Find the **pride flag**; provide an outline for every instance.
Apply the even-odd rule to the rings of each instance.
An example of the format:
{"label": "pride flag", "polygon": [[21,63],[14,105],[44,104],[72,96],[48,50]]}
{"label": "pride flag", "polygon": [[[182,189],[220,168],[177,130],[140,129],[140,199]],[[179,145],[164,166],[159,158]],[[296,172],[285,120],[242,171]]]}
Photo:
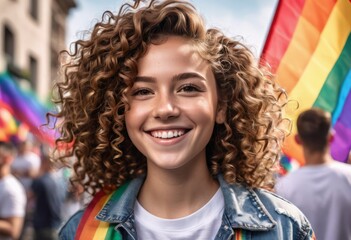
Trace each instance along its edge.
{"label": "pride flag", "polygon": [[17,130],[18,130],[16,121],[13,115],[12,109],[5,103],[0,100],[0,141],[6,141],[10,140],[10,136],[16,134]]}
{"label": "pride flag", "polygon": [[50,144],[54,144],[54,132],[41,126],[46,123],[46,114],[50,109],[39,101],[33,92],[22,90],[13,78],[7,73],[1,73],[0,77],[0,130],[3,136],[0,137],[4,140],[12,135],[21,135],[26,128],[36,136],[40,141]]}
{"label": "pride flag", "polygon": [[261,56],[262,62],[270,64],[281,86],[285,88],[291,100],[297,101],[299,106],[297,110],[286,113],[293,123],[292,133],[286,140],[283,149],[284,154],[288,157],[297,160],[300,164],[304,163],[302,149],[295,143],[294,138],[296,131],[296,119],[299,113],[311,107],[318,107],[324,109],[332,114],[335,137],[331,147],[331,153],[334,159],[341,161],[346,161],[348,154],[351,149],[351,32],[351,0],[293,0],[279,0],[276,10]]}

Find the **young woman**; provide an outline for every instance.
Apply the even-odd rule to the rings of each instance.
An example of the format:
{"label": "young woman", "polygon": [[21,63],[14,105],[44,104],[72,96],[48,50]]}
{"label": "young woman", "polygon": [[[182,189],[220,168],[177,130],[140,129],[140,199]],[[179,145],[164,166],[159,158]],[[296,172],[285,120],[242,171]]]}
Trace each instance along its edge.
{"label": "young woman", "polygon": [[165,1],[150,1],[141,7],[138,0],[133,6],[125,4],[116,16],[106,11],[102,22],[96,24],[89,39],[77,41],[70,61],[65,66],[65,81],[57,84],[60,110],[55,116],[59,118],[61,137],[57,140],[57,144],[72,144],[72,151],[61,158],[76,155],[77,161],[74,165],[76,175],[73,181],[81,184],[95,196],[88,207],[75,215],[61,228],[60,239],[250,239],[313,239],[313,232],[307,220],[296,207],[263,188],[272,187],[274,170],[285,133],[280,126],[283,121],[281,112],[286,100],[284,92],[271,78],[269,73],[257,67],[248,48],[239,42],[227,37],[220,30],[206,28],[198,12],[187,2],[169,0]]}

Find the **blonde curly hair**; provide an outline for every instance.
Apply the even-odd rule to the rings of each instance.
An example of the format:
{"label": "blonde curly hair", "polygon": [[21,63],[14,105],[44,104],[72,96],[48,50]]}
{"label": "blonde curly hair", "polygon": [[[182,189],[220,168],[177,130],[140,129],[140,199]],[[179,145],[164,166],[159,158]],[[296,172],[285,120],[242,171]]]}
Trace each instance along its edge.
{"label": "blonde curly hair", "polygon": [[222,174],[228,183],[241,183],[251,187],[272,187],[274,169],[279,159],[280,149],[286,133],[280,126],[283,121],[282,109],[286,101],[285,92],[275,83],[267,70],[258,67],[250,50],[242,43],[226,36],[218,29],[207,29],[200,15],[190,3],[183,1],[169,0],[163,1],[151,0],[148,5],[141,5],[139,0],[132,5],[124,4],[116,15],[108,11],[104,13],[101,21],[94,26],[89,39],[76,41],[71,52],[63,51],[70,56],[70,61],[63,66],[64,80],[55,84],[57,97],[54,101],[59,107],[56,113],[50,114],[58,120],[55,125],[61,135],[56,141],[57,145],[71,144],[72,148],[58,159],[64,163],[67,157],[76,156],[76,161],[73,165],[75,173],[72,181],[83,185],[85,190],[93,194],[101,188],[116,189],[128,180],[146,174],[146,159],[135,147],[128,136],[125,123],[125,112],[128,107],[125,93],[132,85],[138,71],[137,64],[138,59],[145,55],[149,44],[154,43],[167,36],[179,36],[192,40],[199,54],[211,64],[217,84],[219,100],[219,104],[226,104],[226,118],[224,124],[216,125],[209,143],[206,148],[207,164],[212,175]]}

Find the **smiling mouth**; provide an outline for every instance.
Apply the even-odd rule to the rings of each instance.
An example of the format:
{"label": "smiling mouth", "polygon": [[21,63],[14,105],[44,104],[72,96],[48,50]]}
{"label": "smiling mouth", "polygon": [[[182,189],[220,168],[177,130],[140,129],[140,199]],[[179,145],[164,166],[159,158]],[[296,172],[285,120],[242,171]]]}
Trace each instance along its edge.
{"label": "smiling mouth", "polygon": [[167,139],[176,138],[181,136],[185,134],[185,133],[190,130],[181,129],[183,130],[163,130],[151,131],[150,134],[153,137],[163,139]]}

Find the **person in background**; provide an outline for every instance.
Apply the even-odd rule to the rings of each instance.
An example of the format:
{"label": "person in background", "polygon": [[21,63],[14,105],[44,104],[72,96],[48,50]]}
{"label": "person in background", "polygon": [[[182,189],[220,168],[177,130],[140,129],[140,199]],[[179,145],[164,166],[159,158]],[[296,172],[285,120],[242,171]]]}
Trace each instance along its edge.
{"label": "person in background", "polygon": [[304,111],[298,116],[297,123],[297,135],[295,136],[296,142],[302,146],[305,160],[305,165],[294,171],[279,179],[276,185],[276,192],[290,201],[302,210],[309,220],[314,230],[318,240],[351,240],[351,166],[347,164],[333,160],[330,154],[330,144],[333,139],[333,135],[331,129],[331,117],[329,113],[317,108],[313,108]]}
{"label": "person in background", "polygon": [[40,161],[41,163],[40,157],[38,154],[32,151],[33,144],[31,140],[27,140],[20,142],[18,145],[18,153],[13,163],[12,162],[11,170],[13,175],[16,176],[23,185],[26,191],[30,190],[31,183],[33,179],[34,178],[38,176],[40,168]]}
{"label": "person in background", "polygon": [[27,197],[27,204],[26,209],[25,220],[20,239],[23,240],[29,240],[32,233],[32,227],[34,202],[30,194],[31,190],[31,186],[33,179],[37,177],[39,173],[40,169],[40,154],[36,153],[37,149],[33,149],[34,145],[34,139],[29,139],[19,142],[18,147],[18,153],[15,159],[12,164],[11,169],[12,174],[21,182],[24,187]]}
{"label": "person in background", "polygon": [[22,228],[24,220],[26,203],[26,197],[24,189],[22,185],[11,173],[11,165],[14,159],[16,153],[16,149],[11,143],[5,142],[0,141],[0,239],[3,240],[18,239],[20,235]]}
{"label": "person in background", "polygon": [[33,217],[34,239],[37,240],[54,240],[59,238],[57,232],[58,228],[62,222],[62,208],[63,202],[65,195],[64,189],[60,183],[54,167],[49,155],[48,149],[44,148],[41,154],[41,169],[40,176],[34,179],[31,186],[35,204],[34,207]]}

